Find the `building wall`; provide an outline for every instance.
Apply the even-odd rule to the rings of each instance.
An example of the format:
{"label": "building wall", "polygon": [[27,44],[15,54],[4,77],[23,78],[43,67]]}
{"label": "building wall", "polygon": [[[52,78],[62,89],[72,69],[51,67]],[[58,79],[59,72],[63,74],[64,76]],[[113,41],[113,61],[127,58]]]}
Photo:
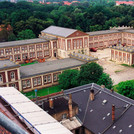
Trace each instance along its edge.
{"label": "building wall", "polygon": [[122,50],[111,49],[111,60],[118,62],[116,63],[121,63],[130,65],[134,64],[134,54],[129,52],[121,51]]}
{"label": "building wall", "polygon": [[[68,109],[61,112],[57,113],[53,115],[52,116],[58,121],[60,121],[64,119],[63,116],[66,115],[66,118],[69,118],[69,110]],[[73,107],[73,112],[72,110],[73,114],[73,117],[78,114],[78,107]]]}
{"label": "building wall", "polygon": [[50,42],[45,42],[41,43],[31,44],[19,46],[8,47],[4,48],[0,48],[0,56],[4,56],[9,57],[10,60],[15,61],[19,61],[17,62],[23,61],[27,58],[26,57],[30,59],[36,59],[44,57],[47,58],[51,57],[52,50],[51,47],[52,49]]}
{"label": "building wall", "polygon": [[105,48],[118,43],[121,42],[121,37],[122,37],[121,33],[113,33],[111,34],[103,34],[99,35],[89,36],[89,48]]}
{"label": "building wall", "polygon": [[8,86],[14,87],[21,91],[20,76],[19,68],[18,67],[16,68],[9,68],[4,70],[0,70],[0,87],[10,87]]}
{"label": "building wall", "polygon": [[[40,89],[45,87],[49,87],[55,85],[59,84],[58,83],[58,75],[62,73],[64,70],[59,70],[61,71],[58,71],[50,73],[45,73],[41,75],[37,75],[30,77],[26,78],[22,78],[21,81],[21,86],[23,91],[26,92],[36,89]],[[73,68],[69,68],[72,69],[78,69],[79,67],[80,66]]]}

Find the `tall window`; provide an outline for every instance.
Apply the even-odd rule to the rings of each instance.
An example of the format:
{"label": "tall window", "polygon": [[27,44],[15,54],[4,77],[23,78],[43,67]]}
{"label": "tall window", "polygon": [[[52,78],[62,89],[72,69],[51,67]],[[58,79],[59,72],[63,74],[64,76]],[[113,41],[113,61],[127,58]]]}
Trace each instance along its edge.
{"label": "tall window", "polygon": [[38,85],[37,84],[37,79],[35,78],[34,77],[33,82],[34,86]]}
{"label": "tall window", "polygon": [[11,79],[15,79],[15,73],[13,72],[11,72]]}
{"label": "tall window", "polygon": [[41,85],[41,78],[39,76],[37,79],[37,84],[40,85]]}
{"label": "tall window", "polygon": [[30,87],[30,80],[27,80],[27,87]]}
{"label": "tall window", "polygon": [[3,81],[3,77],[4,76],[0,75],[0,83],[4,82]]}

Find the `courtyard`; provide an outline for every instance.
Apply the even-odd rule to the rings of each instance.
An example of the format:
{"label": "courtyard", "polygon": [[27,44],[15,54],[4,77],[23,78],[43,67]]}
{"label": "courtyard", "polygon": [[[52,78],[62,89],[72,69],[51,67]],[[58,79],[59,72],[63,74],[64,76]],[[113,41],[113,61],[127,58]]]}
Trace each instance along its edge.
{"label": "courtyard", "polygon": [[122,66],[121,64],[114,62],[110,60],[110,48],[106,48],[108,49],[101,50],[97,50],[97,52],[91,52],[91,56],[92,55],[96,57],[98,57],[99,61],[98,59],[98,64],[100,64],[104,69],[104,73],[105,71],[108,75],[109,74],[113,81],[114,85],[118,84],[119,82],[129,80],[133,80],[134,78],[134,68],[132,67],[126,66]]}

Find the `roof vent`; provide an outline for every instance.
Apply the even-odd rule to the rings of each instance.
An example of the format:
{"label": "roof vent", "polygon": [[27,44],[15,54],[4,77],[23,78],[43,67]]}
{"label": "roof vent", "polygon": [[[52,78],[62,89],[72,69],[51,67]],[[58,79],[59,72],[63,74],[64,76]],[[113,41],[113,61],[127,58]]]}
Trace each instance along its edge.
{"label": "roof vent", "polygon": [[109,113],[106,115],[109,116],[111,114]]}
{"label": "roof vent", "polygon": [[4,67],[8,66],[6,65],[8,64],[4,64]]}
{"label": "roof vent", "polygon": [[86,92],[86,90],[82,90],[85,92]]}
{"label": "roof vent", "polygon": [[107,102],[107,100],[103,100],[102,105],[106,104]]}
{"label": "roof vent", "polygon": [[117,126],[113,126],[113,129],[117,128],[115,127]]}
{"label": "roof vent", "polygon": [[128,107],[128,104],[127,104],[123,107],[126,108]]}
{"label": "roof vent", "polygon": [[79,108],[80,113],[81,111],[83,110]]}
{"label": "roof vent", "polygon": [[90,112],[93,112],[93,109],[91,109]]}
{"label": "roof vent", "polygon": [[120,128],[119,133],[122,133],[123,130],[121,129]]}
{"label": "roof vent", "polygon": [[106,117],[103,117],[103,119],[104,121]]}
{"label": "roof vent", "polygon": [[131,128],[133,126],[131,124],[127,127]]}

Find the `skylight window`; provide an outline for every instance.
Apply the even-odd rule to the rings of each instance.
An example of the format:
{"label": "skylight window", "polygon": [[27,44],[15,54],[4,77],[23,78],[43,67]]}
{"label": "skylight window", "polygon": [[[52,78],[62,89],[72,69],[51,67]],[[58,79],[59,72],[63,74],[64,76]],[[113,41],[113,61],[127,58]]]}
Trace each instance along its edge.
{"label": "skylight window", "polygon": [[131,124],[127,127],[131,128],[133,126]]}
{"label": "skylight window", "polygon": [[111,114],[109,113],[106,115],[109,116]]}
{"label": "skylight window", "polygon": [[83,110],[79,109],[80,112]]}
{"label": "skylight window", "polygon": [[122,133],[123,130],[121,129],[120,128],[119,133]]}
{"label": "skylight window", "polygon": [[107,100],[103,100],[102,105],[106,104],[107,102]]}
{"label": "skylight window", "polygon": [[106,117],[103,117],[103,119],[104,121]]}
{"label": "skylight window", "polygon": [[86,90],[83,91],[86,92]]}
{"label": "skylight window", "polygon": [[91,109],[90,112],[93,112],[93,109]]}
{"label": "skylight window", "polygon": [[113,129],[117,128],[115,127],[117,126],[113,126]]}

